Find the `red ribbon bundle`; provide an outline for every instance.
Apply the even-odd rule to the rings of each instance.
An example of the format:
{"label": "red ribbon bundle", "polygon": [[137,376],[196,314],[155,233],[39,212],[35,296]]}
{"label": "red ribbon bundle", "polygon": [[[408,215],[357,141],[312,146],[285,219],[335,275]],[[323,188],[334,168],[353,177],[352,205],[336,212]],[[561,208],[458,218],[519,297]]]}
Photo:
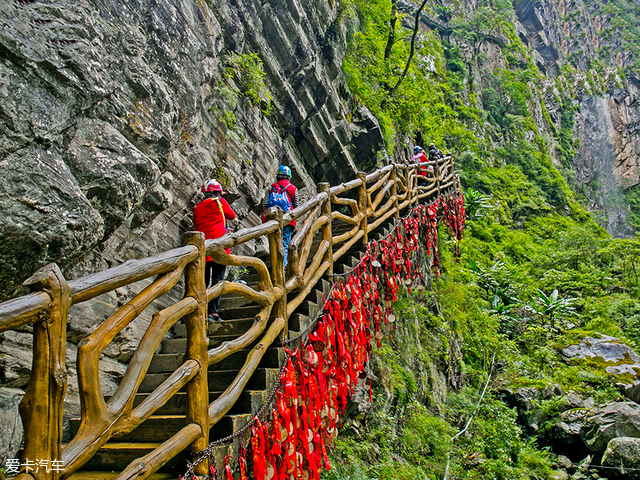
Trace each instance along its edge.
{"label": "red ribbon bundle", "polygon": [[[401,220],[393,232],[384,239],[369,243],[363,259],[346,281],[336,285],[321,317],[306,343],[293,351],[286,350],[289,356],[281,378],[282,389],[277,392],[270,422],[262,424],[256,416],[253,421],[251,442],[254,479],[259,480],[281,480],[295,478],[319,480],[321,468],[330,469],[326,448],[337,435],[340,414],[344,414],[348,399],[353,395],[356,384],[360,381],[366,386],[363,374],[371,349],[371,340],[374,335],[379,346],[383,334],[381,322],[394,324],[395,320],[391,307],[403,282],[410,289],[414,284],[421,288],[423,275],[418,265],[412,259],[421,246],[426,249],[434,264],[438,264],[437,247],[437,218],[440,210],[447,226],[458,241],[464,228],[464,200],[461,195],[457,197],[449,196],[446,201],[441,198],[432,205],[415,207],[410,216]],[[240,466],[241,480],[246,480],[246,465],[241,454]],[[369,397],[372,401],[372,384],[369,380]],[[226,461],[227,480],[232,478]]]}

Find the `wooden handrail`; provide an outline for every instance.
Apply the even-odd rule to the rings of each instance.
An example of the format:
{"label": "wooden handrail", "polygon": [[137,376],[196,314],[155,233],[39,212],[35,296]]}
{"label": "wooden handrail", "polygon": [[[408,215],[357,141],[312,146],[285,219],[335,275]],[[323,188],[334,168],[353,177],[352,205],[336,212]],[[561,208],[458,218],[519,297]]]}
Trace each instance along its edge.
{"label": "wooden handrail", "polygon": [[120,265],[98,273],[89,275],[73,281],[68,281],[73,304],[83,302],[102,294],[144,279],[166,273],[173,270],[179,265],[188,263],[194,259],[198,253],[197,249],[192,246],[186,246],[138,260],[130,260]]}
{"label": "wooden handrail", "polygon": [[[42,475],[43,480],[63,480],[83,465],[110,437],[127,434],[145,421],[183,387],[187,390],[187,425],[148,455],[135,461],[116,478],[123,479],[146,478],[184,449],[201,450],[207,445],[209,429],[233,406],[266,350],[278,338],[287,339],[289,319],[323,275],[332,273],[335,262],[358,242],[367,243],[369,233],[416,202],[453,187],[460,191],[459,177],[454,173],[451,155],[439,160],[407,165],[391,164],[368,174],[359,173],[356,179],[331,187],[327,183],[318,185],[318,193],[297,208],[286,213],[273,208],[266,212],[266,222],[213,240],[204,240],[202,233],[185,234],[183,246],[142,259],[128,261],[116,267],[67,282],[56,265],[46,266],[25,282],[31,293],[0,303],[0,332],[34,323],[34,364],[31,381],[21,405],[21,413],[25,427],[25,458],[63,458],[65,473],[48,472]],[[79,345],[77,366],[82,412],[80,428],[69,444],[61,448],[62,409],[66,382],[65,352],[67,315],[69,306],[151,277],[156,278],[125,305],[119,308]],[[183,299],[155,313],[114,395],[105,403],[100,383],[99,357],[118,333],[138,317],[143,310],[174,287],[184,274],[185,292]],[[206,324],[206,305],[209,300],[224,294],[237,294],[260,307],[251,328],[239,337],[207,351]],[[136,408],[132,402],[166,331],[183,318],[188,333],[184,362]],[[218,399],[209,404],[207,376],[208,367],[252,344],[261,337],[234,381]],[[259,275],[257,288],[224,280],[207,290],[204,284],[204,259],[207,254],[222,265],[254,268]],[[225,250],[265,236],[269,243],[271,269],[259,258],[227,254]],[[285,280],[282,228],[294,220],[303,223],[290,242],[288,276]],[[417,170],[430,167],[425,185],[417,183]],[[350,226],[347,232],[335,234],[333,227],[341,224]],[[196,473],[203,476],[207,470],[207,463],[198,464]],[[351,216],[337,210],[333,206],[350,208]],[[313,243],[317,235],[321,235],[320,243]]]}
{"label": "wooden handrail", "polygon": [[0,332],[17,328],[25,324],[32,323],[37,315],[45,313],[51,307],[51,298],[45,291],[39,291],[0,303]]}

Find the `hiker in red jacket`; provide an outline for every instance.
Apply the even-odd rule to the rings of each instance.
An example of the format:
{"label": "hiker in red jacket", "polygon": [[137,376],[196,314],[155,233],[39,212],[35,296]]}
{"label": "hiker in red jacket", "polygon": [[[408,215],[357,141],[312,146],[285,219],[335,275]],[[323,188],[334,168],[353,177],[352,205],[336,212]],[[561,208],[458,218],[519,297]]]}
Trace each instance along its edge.
{"label": "hiker in red jacket", "polygon": [[[223,190],[221,185],[216,179],[210,179],[205,182],[201,190],[205,194],[205,199],[198,204],[194,209],[193,213],[195,228],[198,231],[205,233],[205,239],[213,239],[221,237],[227,233],[227,221],[236,219],[236,215],[227,202],[222,196]],[[205,269],[205,282],[206,288],[210,288],[225,278],[226,266],[215,262],[208,256],[206,260]],[[220,297],[216,297],[208,303],[208,321],[211,322],[220,320],[218,312]],[[226,253],[230,253],[230,249],[226,249]]]}
{"label": "hiker in red jacket", "polygon": [[[277,182],[271,185],[265,196],[263,203],[264,210],[274,206],[281,208],[285,213],[298,207],[298,190],[290,181],[291,175],[291,171],[289,167],[283,165],[279,167],[276,177]],[[290,242],[297,222],[295,220],[283,228],[284,265],[287,266],[288,247]]]}
{"label": "hiker in red jacket", "polygon": [[[424,151],[421,146],[414,146],[414,155],[411,160],[411,163],[418,164],[423,163],[428,161]],[[422,166],[417,169],[416,173],[417,177],[418,185],[427,185],[427,180],[426,167]]]}

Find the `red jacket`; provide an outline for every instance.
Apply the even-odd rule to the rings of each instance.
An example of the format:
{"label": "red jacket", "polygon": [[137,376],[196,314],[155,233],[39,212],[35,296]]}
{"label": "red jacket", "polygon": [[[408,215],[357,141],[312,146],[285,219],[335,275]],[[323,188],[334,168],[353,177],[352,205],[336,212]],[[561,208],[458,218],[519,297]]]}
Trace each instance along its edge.
{"label": "red jacket", "polygon": [[[282,179],[277,182],[286,192],[289,197],[290,201],[292,205],[292,209],[297,208],[298,204],[297,187],[291,183],[288,179]],[[266,220],[265,219],[266,208],[268,204],[269,197],[271,192],[272,186],[270,186],[263,201],[263,207],[265,210],[262,215],[263,224]],[[296,221],[294,219],[290,224],[294,229],[296,226]]]}
{"label": "red jacket", "polygon": [[[205,239],[215,239],[221,237],[227,233],[226,221],[235,219],[236,215],[224,198],[213,197],[204,200],[195,207],[193,213],[195,228],[198,231],[205,233]],[[207,257],[207,261],[212,261],[211,257]],[[226,253],[230,253],[230,249],[226,249]]]}
{"label": "red jacket", "polygon": [[[427,167],[423,166],[422,166],[418,168],[418,170],[417,175],[426,177],[426,175]],[[419,160],[420,164],[428,161],[428,159],[424,153],[420,155]]]}

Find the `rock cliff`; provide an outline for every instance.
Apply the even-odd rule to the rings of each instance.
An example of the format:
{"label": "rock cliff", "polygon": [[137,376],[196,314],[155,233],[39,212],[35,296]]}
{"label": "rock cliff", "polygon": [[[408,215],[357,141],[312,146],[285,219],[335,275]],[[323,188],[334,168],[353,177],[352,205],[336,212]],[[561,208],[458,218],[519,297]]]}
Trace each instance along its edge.
{"label": "rock cliff", "polygon": [[[224,183],[243,226],[257,223],[262,194],[281,162],[293,167],[294,179],[308,196],[316,180],[338,181],[375,162],[382,140],[376,120],[366,109],[356,106],[342,79],[341,62],[346,46],[346,26],[330,2],[289,1],[189,2],[177,0],[143,1],[8,1],[0,13],[0,201],[3,214],[0,223],[1,296],[7,297],[34,269],[55,260],[71,278],[132,258],[178,246],[181,231],[191,228],[187,215],[197,198],[198,187],[205,178],[216,177]],[[238,85],[243,73],[228,59],[235,52],[242,60],[255,52],[261,60],[251,66],[258,81],[264,81],[268,108],[245,93],[253,85]]]}
{"label": "rock cliff", "polygon": [[[539,69],[548,76],[542,95],[556,129],[567,128],[573,131],[574,142],[577,147],[569,165],[576,175],[576,186],[587,191],[591,209],[601,217],[601,222],[613,236],[630,236],[635,231],[630,224],[628,204],[620,199],[622,191],[639,184],[640,146],[640,80],[633,68],[634,55],[622,41],[621,27],[612,27],[613,14],[603,14],[606,2],[557,2],[524,0],[514,4],[517,16],[516,29],[521,39],[533,49],[534,59]],[[576,109],[573,125],[562,125],[562,103],[569,104]],[[626,78],[620,74],[624,69],[628,74]],[[558,164],[563,163],[556,154]]]}

